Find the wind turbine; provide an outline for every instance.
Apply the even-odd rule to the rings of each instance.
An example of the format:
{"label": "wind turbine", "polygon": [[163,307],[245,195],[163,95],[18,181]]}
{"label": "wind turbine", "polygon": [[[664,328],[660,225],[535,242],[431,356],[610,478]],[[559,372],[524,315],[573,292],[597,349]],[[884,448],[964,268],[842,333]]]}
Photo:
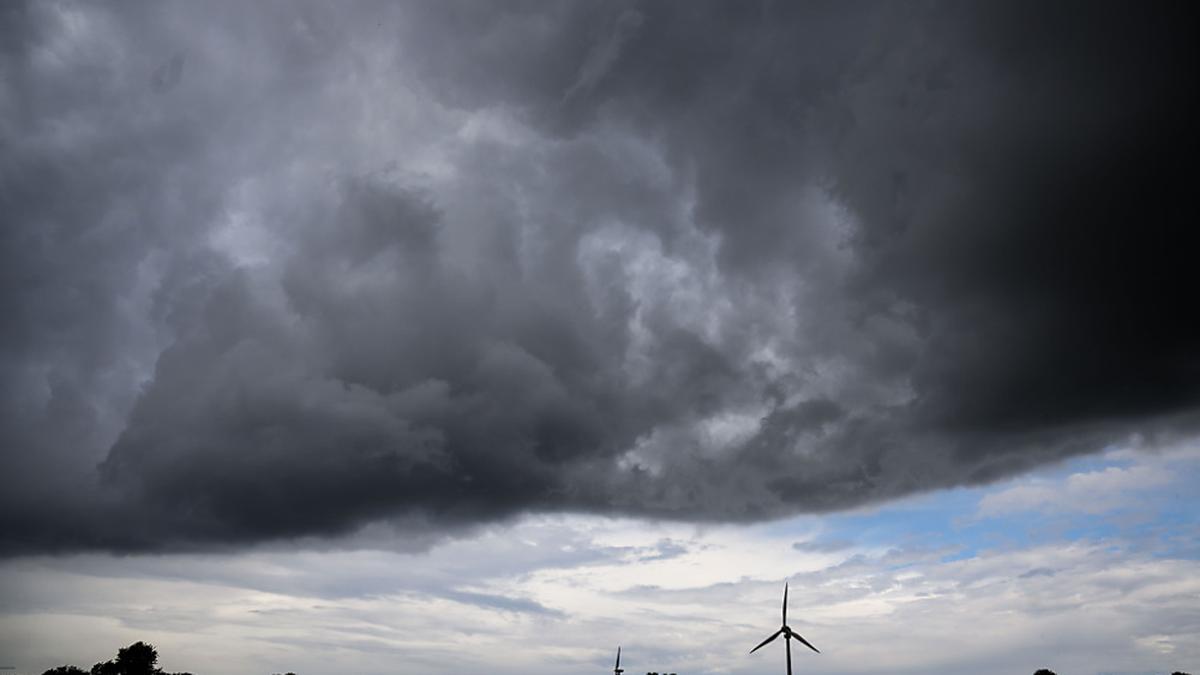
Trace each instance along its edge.
{"label": "wind turbine", "polygon": [[621,675],[625,670],[620,668],[620,660],[621,648],[622,647],[618,646],[618,650],[616,658],[616,662],[614,668],[614,675]]}
{"label": "wind turbine", "polygon": [[782,627],[749,652],[752,653],[776,639],[782,634],[785,638],[787,658],[787,671],[788,675],[792,675],[792,670],[790,640],[794,638],[810,648],[815,652],[819,653],[821,652],[799,634],[794,632],[787,624],[787,605],[788,587],[785,582],[785,590],[782,609]]}

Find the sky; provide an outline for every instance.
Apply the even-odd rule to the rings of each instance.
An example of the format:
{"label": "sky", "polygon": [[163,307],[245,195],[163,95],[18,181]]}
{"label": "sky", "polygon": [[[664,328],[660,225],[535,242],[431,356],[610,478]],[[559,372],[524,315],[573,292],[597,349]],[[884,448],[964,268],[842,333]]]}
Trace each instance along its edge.
{"label": "sky", "polygon": [[1200,325],[1193,308],[1196,57],[1192,30],[1170,7],[1107,2],[204,2],[43,2],[0,4],[0,570],[0,663],[31,674],[68,661],[85,667],[140,638],[157,644],[166,668],[200,673],[601,672],[622,644],[628,672],[749,673],[781,670],[779,645],[744,654],[775,628],[782,586],[791,583],[792,626],[823,650],[795,656],[810,673],[1161,673],[1200,665],[1197,481],[1200,476]]}

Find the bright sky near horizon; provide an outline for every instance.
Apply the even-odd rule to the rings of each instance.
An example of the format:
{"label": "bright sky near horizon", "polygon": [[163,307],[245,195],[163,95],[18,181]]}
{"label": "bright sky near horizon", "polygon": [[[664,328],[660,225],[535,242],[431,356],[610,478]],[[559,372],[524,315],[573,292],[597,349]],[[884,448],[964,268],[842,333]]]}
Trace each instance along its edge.
{"label": "bright sky near horizon", "polygon": [[949,490],[835,515],[803,516],[747,527],[651,522],[590,516],[538,516],[487,527],[419,554],[373,548],[391,539],[377,529],[356,550],[262,550],[232,554],[112,557],[100,554],[10,561],[0,567],[0,655],[24,673],[72,662],[86,667],[136,639],[156,644],[166,669],[229,675],[291,671],[299,673],[601,673],[609,670],[618,644],[628,673],[745,674],[782,671],[783,646],[775,643],[750,656],[748,650],[777,628],[782,582],[791,583],[789,623],[823,652],[795,654],[798,672],[815,674],[886,673],[938,675],[1031,673],[1040,666],[1075,675],[1161,675],[1200,664],[1200,445],[1184,445],[1153,454],[1116,449],[986,487]]}

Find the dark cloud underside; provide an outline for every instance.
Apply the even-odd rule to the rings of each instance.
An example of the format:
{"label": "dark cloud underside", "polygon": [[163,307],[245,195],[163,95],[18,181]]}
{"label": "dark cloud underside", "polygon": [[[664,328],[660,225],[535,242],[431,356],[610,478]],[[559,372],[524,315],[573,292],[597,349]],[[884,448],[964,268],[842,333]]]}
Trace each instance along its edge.
{"label": "dark cloud underside", "polygon": [[1154,440],[1194,433],[1200,392],[1200,333],[1193,309],[1196,51],[1190,24],[1166,7],[1113,3],[736,3],[86,4],[42,2],[0,8],[0,334],[3,551],[179,549],[348,533],[369,522],[389,521],[418,541],[444,530],[532,511],[576,510],[709,520],[746,520],[825,510],[998,477],[1130,439]]}

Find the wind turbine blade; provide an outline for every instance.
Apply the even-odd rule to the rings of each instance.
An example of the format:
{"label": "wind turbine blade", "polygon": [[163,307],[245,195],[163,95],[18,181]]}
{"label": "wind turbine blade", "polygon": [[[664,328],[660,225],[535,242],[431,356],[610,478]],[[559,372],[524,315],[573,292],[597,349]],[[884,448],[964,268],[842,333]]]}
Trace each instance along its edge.
{"label": "wind turbine blade", "polygon": [[787,647],[786,651],[787,659],[787,671],[788,675],[792,675],[792,665],[790,645],[790,640],[785,640]]}
{"label": "wind turbine blade", "polygon": [[793,631],[789,630],[789,634],[793,637],[801,642],[807,646],[815,652],[820,653],[820,651],[799,634]]}
{"label": "wind turbine blade", "polygon": [[782,616],[782,624],[785,625],[787,624],[787,609],[788,589],[788,585],[785,581],[785,592],[783,601]]}
{"label": "wind turbine blade", "polygon": [[614,668],[614,670],[619,669],[620,663],[621,648],[619,645]]}
{"label": "wind turbine blade", "polygon": [[762,647],[768,644],[779,637],[783,632],[782,628],[781,628],[757,646],[748,653],[753,653]]}

